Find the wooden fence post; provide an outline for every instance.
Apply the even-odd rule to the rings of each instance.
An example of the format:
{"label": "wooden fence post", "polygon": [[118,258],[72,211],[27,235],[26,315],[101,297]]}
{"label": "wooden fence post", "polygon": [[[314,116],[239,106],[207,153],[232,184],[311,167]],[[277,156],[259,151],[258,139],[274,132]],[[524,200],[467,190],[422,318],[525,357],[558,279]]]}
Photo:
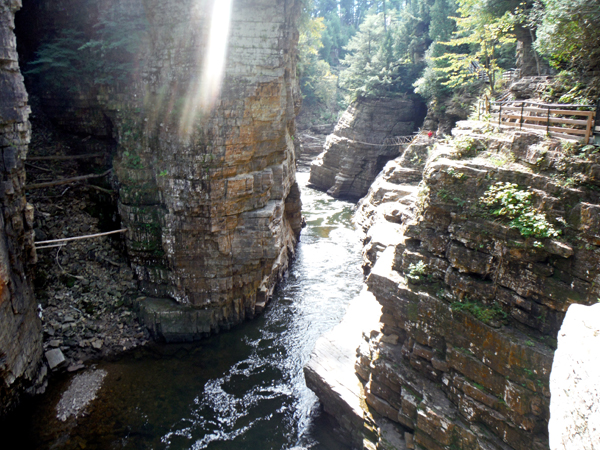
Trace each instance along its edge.
{"label": "wooden fence post", "polygon": [[592,133],[593,136],[597,136],[594,138],[595,144],[596,144],[600,143],[596,137],[600,135],[600,97],[597,102],[596,109],[595,118]]}
{"label": "wooden fence post", "polygon": [[500,104],[499,111],[499,115],[498,124],[500,130],[501,124],[502,107],[502,104]]}
{"label": "wooden fence post", "polygon": [[523,119],[523,115],[525,103],[523,101],[521,107],[520,124],[520,130],[522,130],[522,126],[524,121]]}

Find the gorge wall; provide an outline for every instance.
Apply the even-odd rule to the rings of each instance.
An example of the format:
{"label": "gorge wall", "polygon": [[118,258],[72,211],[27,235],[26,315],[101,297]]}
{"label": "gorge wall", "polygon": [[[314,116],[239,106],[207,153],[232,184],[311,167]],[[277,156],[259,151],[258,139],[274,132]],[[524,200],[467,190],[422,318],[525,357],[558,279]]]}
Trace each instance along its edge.
{"label": "gorge wall", "polygon": [[[358,446],[368,448],[465,449],[549,449],[548,432],[551,370],[558,333],[568,307],[575,303],[590,305],[596,303],[600,292],[599,208],[600,162],[593,146],[575,155],[556,141],[527,133],[497,134],[486,124],[467,122],[454,129],[455,139],[430,146],[421,184],[402,178],[408,157],[389,162],[358,208],[357,219],[367,232],[364,252],[368,286],[383,308],[379,327],[364,334],[355,369],[362,386],[363,417],[348,419],[342,409],[340,423]],[[509,218],[500,201],[514,195],[531,206]],[[335,393],[337,387],[318,385],[316,391]],[[390,436],[401,437],[397,444],[389,446]],[[407,154],[419,154],[419,149],[408,148]]]}
{"label": "gorge wall", "polygon": [[358,199],[366,195],[371,184],[387,162],[400,154],[400,145],[385,145],[386,141],[394,137],[412,135],[420,125],[425,115],[425,106],[417,99],[407,96],[398,98],[384,99],[361,98],[350,105],[339,121],[332,134],[328,136],[323,152],[311,165],[310,183],[315,187],[322,190],[335,197]]}
{"label": "gorge wall", "polygon": [[0,198],[2,209],[0,216],[0,417],[13,407],[18,397],[24,390],[42,382],[43,374],[39,371],[42,354],[41,324],[37,312],[37,304],[33,294],[31,264],[35,263],[35,251],[33,247],[33,208],[27,203],[24,190],[25,180],[24,161],[30,136],[29,111],[27,96],[19,68],[14,31],[14,13],[20,6],[20,1],[4,0],[0,4],[0,149],[2,153]]}
{"label": "gorge wall", "polygon": [[[295,180],[295,116],[301,103],[295,76],[297,31],[300,3],[293,0],[245,0],[233,2],[230,17],[224,3],[199,0],[171,1],[104,1],[68,0],[33,2],[27,12],[49,40],[60,30],[76,23],[89,43],[100,37],[89,30],[99,29],[110,39],[111,23],[127,28],[133,24],[131,45],[120,54],[129,69],[122,74],[119,67],[108,70],[109,81],[83,80],[70,89],[38,91],[47,114],[61,127],[104,148],[113,155],[112,183],[119,192],[118,208],[123,226],[127,228],[127,251],[141,290],[148,296],[138,304],[143,318],[154,333],[169,340],[193,340],[253,317],[263,308],[293,254],[301,226],[299,190]],[[224,15],[210,14],[214,3]],[[32,56],[36,43],[28,42],[27,50]],[[230,29],[216,38],[213,33]],[[213,74],[223,64],[223,72]]]}

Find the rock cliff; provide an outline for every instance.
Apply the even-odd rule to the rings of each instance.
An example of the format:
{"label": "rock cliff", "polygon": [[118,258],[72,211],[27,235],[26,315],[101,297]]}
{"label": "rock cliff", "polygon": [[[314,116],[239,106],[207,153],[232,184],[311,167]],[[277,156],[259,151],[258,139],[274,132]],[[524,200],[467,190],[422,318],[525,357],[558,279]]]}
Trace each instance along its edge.
{"label": "rock cliff", "polygon": [[234,2],[229,15],[226,3],[214,2],[202,1],[96,1],[41,1],[27,12],[37,18],[30,23],[43,22],[47,38],[73,20],[84,32],[96,28],[105,35],[84,36],[92,43],[101,38],[111,40],[111,23],[135,24],[135,39],[120,54],[128,71],[121,73],[122,66],[108,68],[108,80],[84,80],[71,90],[40,92],[47,111],[57,124],[81,137],[92,136],[91,141],[113,155],[113,182],[119,193],[118,208],[124,228],[128,227],[127,250],[141,289],[148,297],[140,302],[141,315],[155,334],[170,340],[193,340],[240,322],[262,309],[287,266],[299,234],[301,223],[299,191],[295,179],[295,120],[300,98],[295,77],[297,31],[295,26],[301,8],[296,0],[247,0]]}
{"label": "rock cliff", "polygon": [[37,308],[31,283],[31,264],[35,262],[35,251],[33,247],[33,208],[27,203],[24,190],[25,178],[24,161],[30,136],[29,111],[23,79],[19,70],[14,31],[14,13],[20,6],[20,1],[0,1],[0,148],[2,152],[0,201],[3,207],[0,216],[0,417],[14,406],[19,394],[36,383],[41,384],[44,374],[39,371],[42,353],[41,323],[37,314]]}
{"label": "rock cliff", "polygon": [[386,163],[400,154],[402,146],[391,143],[392,137],[412,135],[420,125],[425,115],[424,105],[417,100],[407,97],[390,99],[359,99],[348,107],[325,144],[324,151],[311,165],[310,183],[317,188],[326,191],[334,197],[358,199],[366,195],[371,184]]}
{"label": "rock cliff", "polygon": [[[380,328],[366,334],[359,351],[355,369],[364,386],[364,400],[368,406],[366,416],[379,425],[379,448],[453,449],[548,449],[549,382],[557,335],[569,304],[594,304],[599,296],[600,238],[598,230],[600,160],[593,146],[570,154],[570,146],[527,133],[496,134],[484,124],[460,123],[452,140],[433,145],[418,189],[414,179],[402,180],[407,158],[390,161],[359,207],[358,220],[368,231],[365,250],[367,285],[383,307]],[[404,442],[391,447],[383,445],[391,422],[395,428],[394,436],[404,436]],[[356,446],[365,429],[353,427]]]}

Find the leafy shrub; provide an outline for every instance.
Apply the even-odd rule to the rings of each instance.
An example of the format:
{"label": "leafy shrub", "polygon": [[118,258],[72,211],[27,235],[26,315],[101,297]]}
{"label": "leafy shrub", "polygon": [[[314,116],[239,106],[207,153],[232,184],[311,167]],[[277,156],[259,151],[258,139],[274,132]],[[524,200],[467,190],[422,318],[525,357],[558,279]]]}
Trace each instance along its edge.
{"label": "leafy shrub", "polygon": [[454,140],[453,144],[456,152],[459,157],[462,158],[474,155],[477,149],[477,145],[476,141],[473,137],[467,136],[462,136]]}
{"label": "leafy shrub", "polygon": [[542,54],[549,57],[556,67],[575,67],[585,69],[597,69],[600,65],[600,48],[597,44],[600,40],[600,29],[597,25],[600,21],[600,3],[596,0],[542,0],[538,5],[538,13],[535,48]]}
{"label": "leafy shrub", "polygon": [[454,311],[463,311],[469,313],[479,320],[487,324],[491,324],[500,322],[502,323],[507,321],[507,314],[495,301],[492,305],[488,305],[468,300],[464,302],[454,302],[451,306]]}
{"label": "leafy shrub", "polygon": [[427,265],[422,261],[418,261],[416,264],[414,263],[409,264],[408,271],[406,275],[409,280],[413,282],[417,282],[421,280],[423,276],[427,274]]}
{"label": "leafy shrub", "polygon": [[517,184],[511,183],[498,182],[487,190],[483,197],[480,198],[480,202],[487,206],[495,216],[508,218],[511,227],[518,229],[521,235],[525,237],[534,237],[541,238],[556,237],[560,235],[561,231],[554,228],[548,221],[545,215],[535,210],[532,205],[532,199],[534,194],[530,191],[520,188]]}

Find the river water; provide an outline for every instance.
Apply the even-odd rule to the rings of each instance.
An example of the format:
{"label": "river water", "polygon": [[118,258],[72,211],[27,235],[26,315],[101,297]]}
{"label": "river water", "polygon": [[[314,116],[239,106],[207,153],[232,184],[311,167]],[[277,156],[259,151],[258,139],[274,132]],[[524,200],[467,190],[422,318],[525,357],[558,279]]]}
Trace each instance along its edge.
{"label": "river water", "polygon": [[112,362],[102,362],[96,367],[107,372],[103,386],[84,417],[64,422],[56,420],[56,405],[70,378],[59,381],[19,419],[19,425],[10,431],[17,434],[18,449],[163,449],[176,450],[291,449],[296,447],[320,450],[340,450],[346,448],[335,441],[327,420],[320,414],[316,396],[306,387],[302,370],[318,338],[340,322],[351,299],[358,295],[362,287],[362,279],[359,237],[350,222],[354,204],[333,199],[322,193],[306,187],[309,173],[302,172],[297,175],[302,188],[303,213],[307,222],[287,279],[281,283],[265,313],[257,319],[227,332],[196,344],[178,345],[161,345],[137,351]]}

